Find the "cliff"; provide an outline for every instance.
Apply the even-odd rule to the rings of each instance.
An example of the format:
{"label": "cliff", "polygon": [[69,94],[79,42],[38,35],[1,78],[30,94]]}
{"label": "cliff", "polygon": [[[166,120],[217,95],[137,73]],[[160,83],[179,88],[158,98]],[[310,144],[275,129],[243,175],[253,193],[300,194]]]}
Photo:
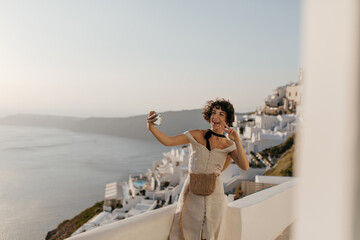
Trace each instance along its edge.
{"label": "cliff", "polygon": [[293,176],[293,171],[294,171],[293,167],[294,163],[295,139],[295,134],[290,137],[283,143],[277,146],[267,149],[266,149],[262,152],[263,156],[265,156],[269,153],[273,156],[280,156],[274,167],[268,170],[264,173],[264,175],[271,176]]}
{"label": "cliff", "polygon": [[99,202],[98,202],[91,207],[85,210],[71,219],[70,220],[66,220],[59,224],[56,229],[52,230],[48,232],[45,239],[48,240],[60,240],[65,239],[71,236],[72,232],[73,233],[79,228],[93,217],[103,211],[103,201]]}

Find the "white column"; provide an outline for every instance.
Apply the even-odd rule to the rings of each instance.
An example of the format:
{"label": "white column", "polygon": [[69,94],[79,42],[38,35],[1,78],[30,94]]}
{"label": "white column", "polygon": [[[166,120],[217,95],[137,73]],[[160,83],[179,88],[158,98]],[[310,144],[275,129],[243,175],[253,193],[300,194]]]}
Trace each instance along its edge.
{"label": "white column", "polygon": [[360,7],[359,0],[304,0],[302,8],[302,64],[304,72],[304,110],[304,126],[299,129],[296,167],[297,173],[301,180],[297,197],[297,204],[298,218],[296,230],[296,239],[356,240],[360,238],[355,226],[359,224],[359,210],[358,206],[360,200],[358,196],[360,167],[359,115],[360,105],[359,69],[360,65],[359,58],[359,23]]}

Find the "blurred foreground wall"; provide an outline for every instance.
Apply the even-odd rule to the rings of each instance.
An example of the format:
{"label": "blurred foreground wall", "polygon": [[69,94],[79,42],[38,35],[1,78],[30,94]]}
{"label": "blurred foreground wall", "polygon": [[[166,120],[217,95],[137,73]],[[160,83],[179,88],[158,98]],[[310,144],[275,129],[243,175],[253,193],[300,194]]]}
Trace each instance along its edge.
{"label": "blurred foreground wall", "polygon": [[297,222],[296,239],[304,239],[351,240],[360,239],[359,229],[360,225],[359,218],[359,194],[360,154],[359,127],[360,123],[359,114],[360,107],[359,60],[359,30],[360,0],[304,0],[302,7],[302,58],[304,89],[304,126],[299,132],[299,146],[297,166],[298,172],[296,173],[301,179],[297,194],[297,209],[299,217]]}

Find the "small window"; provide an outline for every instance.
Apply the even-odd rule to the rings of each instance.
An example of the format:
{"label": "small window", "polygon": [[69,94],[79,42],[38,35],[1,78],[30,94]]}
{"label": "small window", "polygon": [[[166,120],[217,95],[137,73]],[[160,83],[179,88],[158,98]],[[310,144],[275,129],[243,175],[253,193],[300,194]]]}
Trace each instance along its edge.
{"label": "small window", "polygon": [[297,96],[297,92],[296,91],[295,96]]}
{"label": "small window", "polygon": [[291,96],[291,92],[289,92],[289,96]]}

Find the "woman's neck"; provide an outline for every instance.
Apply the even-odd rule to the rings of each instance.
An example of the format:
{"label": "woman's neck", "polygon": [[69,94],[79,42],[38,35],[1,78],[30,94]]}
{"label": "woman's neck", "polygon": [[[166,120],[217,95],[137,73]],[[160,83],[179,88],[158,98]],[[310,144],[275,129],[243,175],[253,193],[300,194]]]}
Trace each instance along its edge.
{"label": "woman's neck", "polygon": [[224,135],[223,134],[225,133],[220,129],[215,129],[211,128],[210,130],[218,134]]}

